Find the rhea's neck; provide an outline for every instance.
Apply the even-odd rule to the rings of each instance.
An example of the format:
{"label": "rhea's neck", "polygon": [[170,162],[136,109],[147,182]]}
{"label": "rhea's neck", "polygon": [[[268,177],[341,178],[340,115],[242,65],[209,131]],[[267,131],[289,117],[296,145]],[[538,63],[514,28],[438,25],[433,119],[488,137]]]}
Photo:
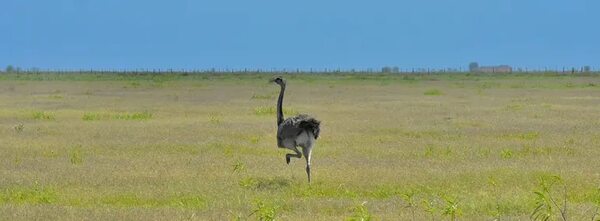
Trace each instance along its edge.
{"label": "rhea's neck", "polygon": [[280,125],[283,121],[284,118],[283,113],[282,106],[285,89],[285,85],[284,84],[280,84],[281,88],[278,100],[277,107],[277,124]]}

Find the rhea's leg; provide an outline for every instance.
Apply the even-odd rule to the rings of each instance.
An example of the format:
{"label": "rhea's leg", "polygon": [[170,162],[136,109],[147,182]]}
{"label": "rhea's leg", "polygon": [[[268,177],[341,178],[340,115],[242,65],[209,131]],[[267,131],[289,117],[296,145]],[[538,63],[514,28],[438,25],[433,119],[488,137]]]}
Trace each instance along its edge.
{"label": "rhea's leg", "polygon": [[312,145],[309,146],[304,148],[303,149],[303,153],[305,157],[307,165],[306,168],[308,179],[309,184],[311,181],[311,174],[310,169],[311,161]]}
{"label": "rhea's leg", "polygon": [[293,147],[295,148],[289,148],[295,152],[295,154],[286,154],[286,163],[289,164],[290,162],[290,158],[292,157],[301,158],[302,154],[301,153],[297,148],[298,147]]}

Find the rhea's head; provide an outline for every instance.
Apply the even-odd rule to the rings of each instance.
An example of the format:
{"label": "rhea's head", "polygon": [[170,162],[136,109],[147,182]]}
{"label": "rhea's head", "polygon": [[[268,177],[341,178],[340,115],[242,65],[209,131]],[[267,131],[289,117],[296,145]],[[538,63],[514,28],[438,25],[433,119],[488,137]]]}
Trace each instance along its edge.
{"label": "rhea's head", "polygon": [[284,86],[285,86],[285,82],[286,83],[284,79],[281,77],[275,77],[269,80],[271,81],[268,82],[273,82],[279,85]]}

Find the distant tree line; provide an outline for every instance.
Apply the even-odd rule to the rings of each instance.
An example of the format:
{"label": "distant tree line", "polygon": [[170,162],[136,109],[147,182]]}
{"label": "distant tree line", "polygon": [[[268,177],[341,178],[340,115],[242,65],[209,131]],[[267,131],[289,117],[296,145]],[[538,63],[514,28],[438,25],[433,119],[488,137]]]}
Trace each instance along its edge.
{"label": "distant tree line", "polygon": [[16,72],[20,71],[20,68],[15,68],[14,66],[10,65],[9,65],[5,68],[5,72],[10,73]]}
{"label": "distant tree line", "polygon": [[[311,73],[315,74],[326,73],[361,73],[365,74],[382,73],[388,74],[401,73],[408,74],[412,73],[416,74],[431,73],[464,73],[465,71],[461,69],[451,68],[418,68],[402,69],[397,66],[385,66],[378,70],[370,68],[362,69],[343,69],[339,68],[309,69],[252,69],[246,68],[238,69],[230,68],[220,69],[216,68],[202,69],[49,69],[43,70],[39,68],[33,68],[23,69],[17,66],[7,65],[3,71],[0,67],[0,72],[9,73],[97,73],[101,74],[108,73],[143,74],[153,74],[176,73],[183,74],[206,73],[297,73]],[[597,70],[593,70],[591,66],[586,65],[580,68],[571,67],[560,70],[544,68],[542,69],[514,68],[507,66],[511,70],[507,72],[522,73],[541,73],[545,72],[552,73],[562,73],[566,74],[599,72]],[[500,66],[481,67],[476,61],[469,64],[467,72],[476,73],[492,73],[495,71],[486,71],[485,68],[495,70],[495,68],[505,68],[504,64]],[[508,73],[506,72],[498,71],[495,73]]]}

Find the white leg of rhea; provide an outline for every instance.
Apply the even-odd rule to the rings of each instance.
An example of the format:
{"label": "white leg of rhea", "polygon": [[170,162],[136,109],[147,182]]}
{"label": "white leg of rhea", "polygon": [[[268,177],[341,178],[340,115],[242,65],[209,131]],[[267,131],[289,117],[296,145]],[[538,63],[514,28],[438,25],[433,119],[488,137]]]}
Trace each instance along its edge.
{"label": "white leg of rhea", "polygon": [[308,178],[308,182],[310,183],[311,179],[310,164],[311,166],[311,157],[312,149],[313,145],[312,144],[304,148],[303,149],[303,153],[306,160],[306,165],[307,163],[306,170]]}

